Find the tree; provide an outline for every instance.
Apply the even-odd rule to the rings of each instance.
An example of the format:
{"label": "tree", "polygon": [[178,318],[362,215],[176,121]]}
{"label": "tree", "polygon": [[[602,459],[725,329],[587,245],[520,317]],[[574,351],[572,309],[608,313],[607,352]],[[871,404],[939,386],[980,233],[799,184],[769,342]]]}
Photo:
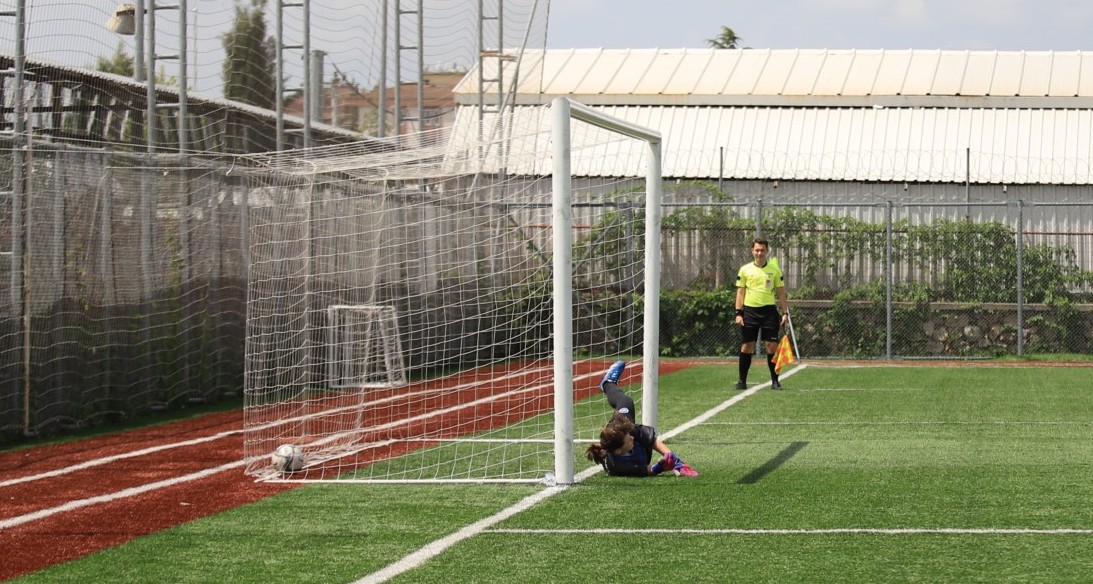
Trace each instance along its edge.
{"label": "tree", "polygon": [[737,49],[742,39],[736,35],[732,28],[725,26],[721,26],[721,32],[717,37],[706,40],[710,47],[718,49]]}
{"label": "tree", "polygon": [[95,69],[104,72],[128,77],[132,77],[134,73],[134,57],[125,52],[124,43],[119,43],[114,55],[108,58],[104,57],[98,57]]}
{"label": "tree", "polygon": [[224,98],[272,110],[275,103],[275,40],[267,35],[264,11],[266,0],[251,0],[250,8],[238,2],[235,8],[235,19],[232,29],[221,37],[226,56],[223,64]]}

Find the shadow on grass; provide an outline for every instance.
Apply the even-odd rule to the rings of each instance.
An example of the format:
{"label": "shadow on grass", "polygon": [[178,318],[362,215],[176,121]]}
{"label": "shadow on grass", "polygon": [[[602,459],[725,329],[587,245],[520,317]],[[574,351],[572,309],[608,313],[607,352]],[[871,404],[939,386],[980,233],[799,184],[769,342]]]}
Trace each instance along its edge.
{"label": "shadow on grass", "polygon": [[736,482],[738,484],[753,484],[759,481],[766,475],[774,471],[784,463],[794,456],[809,443],[801,441],[794,442],[780,452],[774,457],[759,467],[753,470]]}

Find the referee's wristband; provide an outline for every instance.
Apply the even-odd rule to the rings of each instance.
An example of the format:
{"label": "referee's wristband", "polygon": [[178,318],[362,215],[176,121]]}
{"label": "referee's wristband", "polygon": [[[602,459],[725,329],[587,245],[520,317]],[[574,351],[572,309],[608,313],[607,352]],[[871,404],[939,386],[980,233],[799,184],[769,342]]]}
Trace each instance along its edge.
{"label": "referee's wristband", "polygon": [[735,309],[735,315],[738,316],[743,316],[744,314],[744,310],[742,309]]}

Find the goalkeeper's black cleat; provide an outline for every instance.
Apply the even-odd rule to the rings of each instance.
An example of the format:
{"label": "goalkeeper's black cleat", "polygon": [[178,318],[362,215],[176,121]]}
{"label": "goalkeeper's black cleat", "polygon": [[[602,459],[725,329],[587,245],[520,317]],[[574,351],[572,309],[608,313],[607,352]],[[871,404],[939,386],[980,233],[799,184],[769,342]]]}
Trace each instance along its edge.
{"label": "goalkeeper's black cleat", "polygon": [[746,382],[741,380],[741,381],[736,382],[735,386],[735,390],[746,390],[747,386]]}
{"label": "goalkeeper's black cleat", "polygon": [[622,360],[617,361],[609,368],[599,386],[602,392],[608,382],[617,384],[620,381],[626,366],[626,362]]}

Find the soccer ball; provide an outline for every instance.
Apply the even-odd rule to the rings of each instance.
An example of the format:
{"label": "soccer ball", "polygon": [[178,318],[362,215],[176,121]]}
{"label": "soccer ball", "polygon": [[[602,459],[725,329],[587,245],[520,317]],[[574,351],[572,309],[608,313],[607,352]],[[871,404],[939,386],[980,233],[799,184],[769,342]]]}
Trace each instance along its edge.
{"label": "soccer ball", "polygon": [[302,449],[296,445],[286,444],[278,447],[271,455],[271,461],[274,468],[278,471],[284,473],[299,471],[303,467],[304,461],[304,454]]}

